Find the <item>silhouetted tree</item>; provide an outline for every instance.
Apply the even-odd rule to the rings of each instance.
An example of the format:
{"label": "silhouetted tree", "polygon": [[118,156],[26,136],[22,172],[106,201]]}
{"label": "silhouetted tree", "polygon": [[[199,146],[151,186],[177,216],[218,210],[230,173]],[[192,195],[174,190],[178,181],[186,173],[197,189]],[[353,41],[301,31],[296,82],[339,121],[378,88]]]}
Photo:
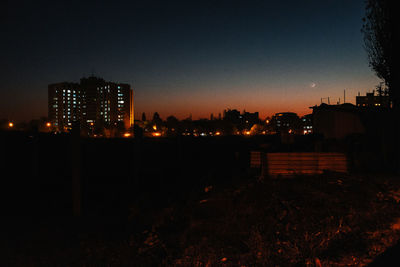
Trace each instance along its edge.
{"label": "silhouetted tree", "polygon": [[365,0],[366,6],[366,15],[362,30],[364,34],[365,48],[368,54],[369,62],[376,75],[384,81],[389,91],[389,96],[392,103],[393,111],[391,122],[384,130],[383,139],[388,141],[382,143],[382,154],[387,158],[393,159],[393,165],[396,171],[399,172],[400,160],[400,98],[399,77],[400,79],[399,66],[400,62],[398,49],[400,49],[398,37],[399,31],[398,26],[399,18],[397,2],[393,0]]}
{"label": "silhouetted tree", "polygon": [[170,117],[167,117],[166,122],[167,127],[170,128],[174,128],[178,127],[179,121],[176,117],[172,116],[168,116]]}
{"label": "silhouetted tree", "polygon": [[176,117],[172,116],[168,116],[166,120],[166,126],[168,130],[168,134],[171,135],[171,134],[174,135],[180,133],[180,128],[179,121]]}
{"label": "silhouetted tree", "polygon": [[399,82],[399,64],[398,49],[400,49],[398,39],[398,18],[396,2],[392,0],[366,0],[366,17],[362,20],[364,20],[362,31],[364,35],[365,48],[368,54],[369,62],[371,67],[375,72],[377,76],[383,80],[388,87],[391,100],[395,109],[399,108],[400,102],[399,97],[400,93]]}
{"label": "silhouetted tree", "polygon": [[152,119],[153,124],[154,124],[159,128],[162,124],[163,122],[158,113],[159,112],[155,112],[153,116],[153,121]]}

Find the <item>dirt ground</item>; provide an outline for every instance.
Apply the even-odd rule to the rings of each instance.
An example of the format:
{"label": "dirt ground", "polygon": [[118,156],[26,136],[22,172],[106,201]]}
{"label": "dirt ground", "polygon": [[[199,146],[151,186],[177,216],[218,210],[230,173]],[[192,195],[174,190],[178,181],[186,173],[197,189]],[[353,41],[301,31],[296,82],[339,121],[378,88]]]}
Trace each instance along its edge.
{"label": "dirt ground", "polygon": [[151,198],[147,193],[130,205],[130,209],[121,216],[69,218],[55,217],[37,219],[24,217],[2,218],[7,225],[2,228],[1,255],[4,266],[364,266],[400,240],[400,177],[385,175],[352,175],[332,173],[326,173],[318,176],[299,176],[290,178],[260,179],[256,177],[243,177],[224,184],[209,184],[201,191],[181,199],[172,197],[164,202],[150,203],[146,197]]}

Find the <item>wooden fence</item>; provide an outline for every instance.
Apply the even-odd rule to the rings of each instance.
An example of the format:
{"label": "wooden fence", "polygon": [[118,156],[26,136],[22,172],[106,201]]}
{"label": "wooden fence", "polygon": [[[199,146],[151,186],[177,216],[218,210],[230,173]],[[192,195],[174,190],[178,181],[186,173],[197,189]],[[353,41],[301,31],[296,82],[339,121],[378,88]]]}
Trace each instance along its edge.
{"label": "wooden fence", "polygon": [[343,153],[334,153],[306,152],[276,153],[265,153],[257,151],[252,151],[250,159],[250,168],[260,168],[263,176],[267,174],[271,176],[283,175],[284,176],[298,174],[320,174],[324,171],[331,171],[344,173],[348,173],[347,162],[347,156]]}

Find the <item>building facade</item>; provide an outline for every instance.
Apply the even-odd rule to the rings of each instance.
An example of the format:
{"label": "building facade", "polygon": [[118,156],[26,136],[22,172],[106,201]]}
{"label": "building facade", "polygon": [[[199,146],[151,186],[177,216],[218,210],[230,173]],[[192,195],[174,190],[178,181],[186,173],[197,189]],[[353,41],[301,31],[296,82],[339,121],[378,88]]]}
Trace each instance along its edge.
{"label": "building facade", "polygon": [[345,104],[333,105],[321,104],[320,106],[316,106],[312,107],[313,111],[313,130],[315,134],[320,134],[328,139],[342,139],[348,136],[356,134],[361,134],[365,133],[365,128],[361,120],[360,115],[360,109],[353,105],[354,104],[346,103]]}
{"label": "building facade", "polygon": [[301,119],[303,132],[302,133],[303,135],[312,134],[313,132],[313,115],[311,114],[306,114],[308,115],[304,115]]}
{"label": "building facade", "polygon": [[49,118],[54,128],[54,131],[68,131],[71,127],[73,121],[79,121],[82,129],[90,135],[96,132],[104,132],[104,130],[110,130],[117,129],[121,131],[127,130],[131,130],[134,120],[133,92],[129,84],[125,84],[109,82],[97,77],[89,77],[81,79],[79,84],[75,83],[63,83],[51,84],[48,86]]}
{"label": "building facade", "polygon": [[59,131],[65,131],[72,127],[72,121],[81,121],[81,99],[80,86],[76,83],[72,83],[64,82],[62,83],[52,84],[48,86],[48,117],[52,126],[54,130]]}
{"label": "building facade", "polygon": [[301,134],[300,127],[301,129],[301,123],[300,119],[296,113],[290,112],[280,112],[282,113],[277,113],[272,117],[271,122],[273,130],[276,133],[284,133],[297,134]]}
{"label": "building facade", "polygon": [[356,96],[356,106],[358,107],[371,108],[379,107],[384,108],[388,108],[390,107],[390,103],[389,96],[387,95],[375,95],[375,94],[374,90],[372,93],[366,93],[366,96]]}

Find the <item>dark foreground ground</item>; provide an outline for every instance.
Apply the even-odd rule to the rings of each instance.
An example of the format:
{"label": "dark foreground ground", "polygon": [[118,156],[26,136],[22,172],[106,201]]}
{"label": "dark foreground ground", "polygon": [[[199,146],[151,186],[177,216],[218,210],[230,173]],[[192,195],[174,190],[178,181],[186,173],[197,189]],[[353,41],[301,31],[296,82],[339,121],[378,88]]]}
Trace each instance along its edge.
{"label": "dark foreground ground", "polygon": [[348,175],[328,173],[319,176],[286,178],[260,180],[255,177],[237,177],[230,182],[222,184],[210,184],[201,190],[183,198],[168,197],[164,202],[153,202],[151,194],[144,194],[129,204],[130,208],[124,213],[110,216],[52,217],[36,219],[22,215],[2,218],[5,223],[1,230],[0,256],[3,266],[355,266],[366,265],[400,239],[400,178],[386,175]]}

